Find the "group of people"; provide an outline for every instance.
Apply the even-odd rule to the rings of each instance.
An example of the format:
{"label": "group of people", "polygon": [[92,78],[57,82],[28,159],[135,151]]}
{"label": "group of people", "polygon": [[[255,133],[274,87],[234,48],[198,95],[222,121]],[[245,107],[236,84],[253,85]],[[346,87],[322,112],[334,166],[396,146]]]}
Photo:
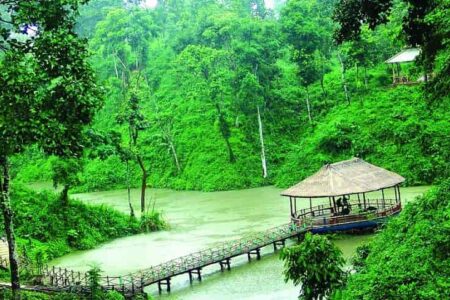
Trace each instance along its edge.
{"label": "group of people", "polygon": [[347,215],[350,213],[351,209],[351,205],[349,201],[349,199],[345,194],[342,198],[338,198],[336,201],[337,211],[340,215]]}

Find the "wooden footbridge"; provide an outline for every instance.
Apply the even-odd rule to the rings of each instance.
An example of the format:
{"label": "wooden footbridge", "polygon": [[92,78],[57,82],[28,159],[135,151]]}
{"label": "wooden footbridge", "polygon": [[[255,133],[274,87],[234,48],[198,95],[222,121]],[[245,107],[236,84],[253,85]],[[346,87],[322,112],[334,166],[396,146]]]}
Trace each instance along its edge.
{"label": "wooden footbridge", "polygon": [[[249,262],[252,258],[261,259],[261,248],[272,245],[275,252],[278,247],[283,247],[287,239],[297,237],[299,240],[310,228],[297,226],[293,222],[261,232],[252,234],[239,239],[221,243],[213,247],[189,254],[143,270],[135,272],[125,276],[104,276],[100,277],[100,287],[105,291],[117,291],[123,294],[126,298],[130,298],[136,295],[145,295],[144,288],[153,284],[157,284],[160,294],[165,288],[169,293],[171,289],[171,278],[178,275],[184,274],[188,275],[191,283],[196,279],[202,281],[202,269],[208,265],[219,264],[221,271],[230,270],[231,266],[231,259],[238,256],[247,255]],[[88,273],[76,272],[71,270],[45,266],[37,277],[37,283],[36,290],[41,290],[45,287],[52,291],[58,290],[62,292],[89,293],[91,284]]]}

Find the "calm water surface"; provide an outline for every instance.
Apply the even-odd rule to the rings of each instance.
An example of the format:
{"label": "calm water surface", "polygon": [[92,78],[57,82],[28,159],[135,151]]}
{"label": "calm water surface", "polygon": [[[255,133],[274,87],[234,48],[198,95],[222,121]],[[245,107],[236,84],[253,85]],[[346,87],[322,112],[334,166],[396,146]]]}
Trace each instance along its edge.
{"label": "calm water surface", "polygon": [[[263,187],[254,189],[209,193],[189,191],[176,191],[161,189],[149,190],[149,205],[162,211],[166,220],[170,223],[171,227],[168,231],[139,235],[118,239],[92,250],[76,252],[53,261],[54,265],[77,270],[86,270],[91,266],[99,266],[107,275],[122,275],[160,263],[213,245],[222,241],[235,239],[247,234],[263,230],[289,222],[289,200],[279,196],[281,190],[274,187]],[[187,274],[172,278],[172,294],[157,296],[156,286],[149,286],[146,291],[160,299],[296,299],[298,288],[289,283],[285,283],[282,276],[283,266],[277,254],[273,254],[273,248],[269,246],[263,249],[263,260],[246,263],[246,256],[232,259],[232,271],[221,273],[218,265],[209,266],[203,270],[203,282],[190,285]],[[126,190],[109,191],[74,195],[74,197],[90,204],[110,206],[128,214],[127,194]],[[335,242],[342,250],[347,260],[352,256],[356,247],[369,239],[371,235],[345,236],[337,237]],[[403,188],[402,195],[404,202],[412,200],[416,196],[422,194],[428,187]],[[138,210],[139,190],[132,190],[133,205]],[[298,201],[298,208],[309,207],[308,201]]]}

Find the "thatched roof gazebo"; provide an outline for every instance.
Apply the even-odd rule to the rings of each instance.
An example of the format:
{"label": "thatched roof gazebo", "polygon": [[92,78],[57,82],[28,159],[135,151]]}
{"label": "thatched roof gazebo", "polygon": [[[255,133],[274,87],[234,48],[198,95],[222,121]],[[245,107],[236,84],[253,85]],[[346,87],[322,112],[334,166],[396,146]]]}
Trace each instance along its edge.
{"label": "thatched roof gazebo", "polygon": [[[353,159],[325,165],[316,173],[297,184],[282,192],[281,195],[290,198],[291,217],[293,221],[298,223],[312,218],[315,223],[318,219],[321,225],[344,223],[365,219],[363,216],[375,213],[383,217],[401,211],[400,190],[399,185],[405,180],[402,176],[366,162],[358,157]],[[297,210],[297,199],[309,199],[309,209]],[[322,203],[328,198],[329,207],[323,204],[316,207],[312,205],[313,199],[320,199]],[[394,189],[394,199],[385,198],[385,189]],[[366,193],[381,192],[381,197],[374,199],[368,199]]]}

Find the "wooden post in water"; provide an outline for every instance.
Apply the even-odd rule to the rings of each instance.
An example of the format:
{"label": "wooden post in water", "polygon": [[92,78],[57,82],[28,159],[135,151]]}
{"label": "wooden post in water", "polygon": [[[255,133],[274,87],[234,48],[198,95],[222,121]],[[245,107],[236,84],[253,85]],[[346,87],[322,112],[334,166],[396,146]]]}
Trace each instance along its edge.
{"label": "wooden post in water", "polygon": [[363,199],[364,211],[366,208],[366,200],[365,193],[363,193]]}
{"label": "wooden post in water", "polygon": [[333,209],[334,213],[337,213],[336,204],[335,200],[335,196],[332,197],[333,203]]}
{"label": "wooden post in water", "polygon": [[294,214],[298,213],[297,212],[297,197],[294,197]]}
{"label": "wooden post in water", "polygon": [[361,209],[361,203],[360,194],[359,193],[357,194],[358,200],[358,208]]}
{"label": "wooden post in water", "polygon": [[200,281],[201,283],[202,279],[201,272],[201,268],[197,268],[198,281]]}
{"label": "wooden post in water", "polygon": [[289,197],[290,203],[290,207],[291,217],[294,217],[295,216],[293,210],[293,208],[292,197]]}
{"label": "wooden post in water", "polygon": [[397,188],[397,186],[394,186],[395,201],[396,205],[398,203]]}

